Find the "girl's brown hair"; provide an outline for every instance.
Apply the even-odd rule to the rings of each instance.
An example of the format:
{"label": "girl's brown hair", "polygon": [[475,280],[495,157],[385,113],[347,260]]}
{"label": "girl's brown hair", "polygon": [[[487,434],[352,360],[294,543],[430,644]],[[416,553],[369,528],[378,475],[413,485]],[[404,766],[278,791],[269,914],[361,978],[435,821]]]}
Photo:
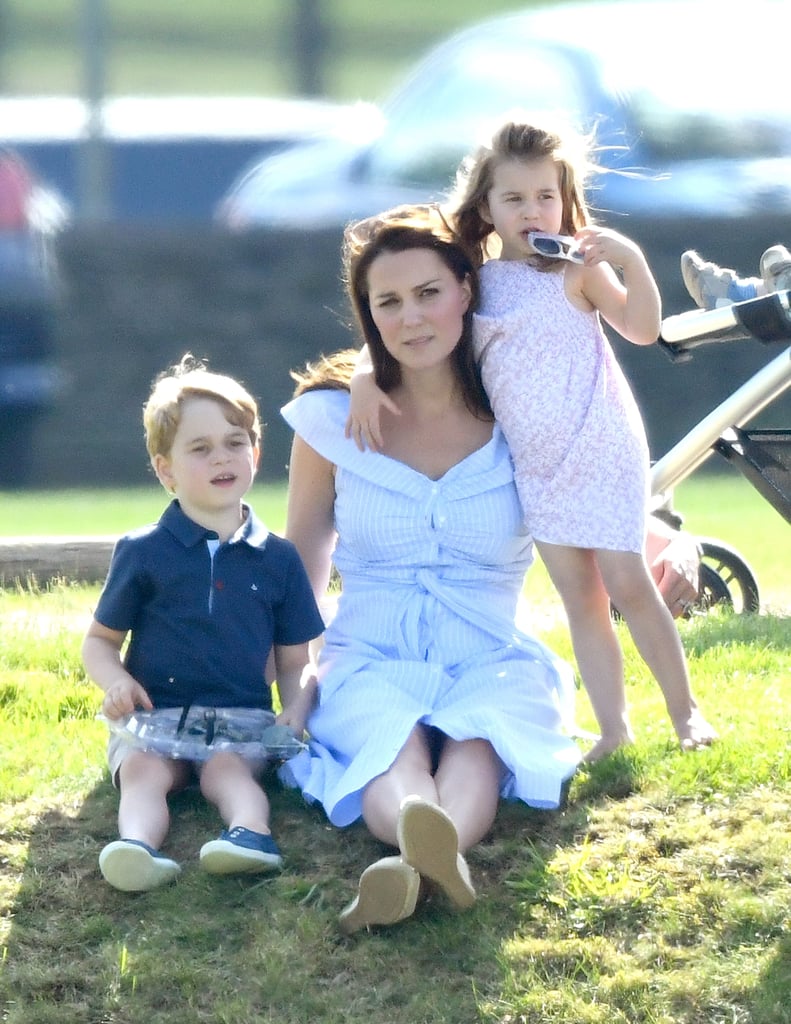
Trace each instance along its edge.
{"label": "girl's brown hair", "polygon": [[[491,254],[488,243],[494,226],[482,217],[481,211],[493,186],[495,170],[502,162],[514,160],[523,161],[551,158],[557,166],[563,207],[562,234],[574,235],[576,231],[592,222],[584,197],[585,182],[593,167],[588,158],[588,145],[584,138],[564,129],[544,127],[524,122],[508,121],[496,131],[490,143],[482,146],[462,163],[457,174],[454,190],[450,200],[453,222],[463,244],[472,251],[479,267]],[[538,256],[536,262],[547,269],[557,269],[557,262]]]}

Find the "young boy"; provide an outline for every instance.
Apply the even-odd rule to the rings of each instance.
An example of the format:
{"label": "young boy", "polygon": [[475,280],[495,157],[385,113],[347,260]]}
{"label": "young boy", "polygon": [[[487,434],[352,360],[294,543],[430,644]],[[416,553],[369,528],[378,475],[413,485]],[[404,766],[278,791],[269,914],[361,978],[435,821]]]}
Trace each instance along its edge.
{"label": "young boy", "polygon": [[[143,413],[150,463],[160,482],[175,497],[157,523],[134,531],[118,540],[105,584],[83,645],[85,669],[105,693],[101,711],[113,720],[135,711],[198,705],[271,709],[272,700],[264,669],[271,651],[283,710],[276,720],[301,736],[315,697],[315,682],[302,682],[310,643],[324,628],[303,566],[292,543],[269,533],[242,499],[252,484],[259,457],[260,427],[256,402],[236,380],[211,372],[188,356],[156,381]],[[216,807],[228,829],[200,850],[201,867],[212,873],[267,871],[280,867],[281,855],[269,829],[269,802],[258,780],[264,764],[224,750],[205,761],[191,762],[136,748],[114,733],[107,748],[111,775],[120,790],[119,839],[105,846],[98,861],[107,883],[123,891],[145,891],[177,878],[181,866],[158,851],[169,825],[167,795],[184,787],[197,774],[202,794]],[[130,631],[128,650],[120,653]]]}

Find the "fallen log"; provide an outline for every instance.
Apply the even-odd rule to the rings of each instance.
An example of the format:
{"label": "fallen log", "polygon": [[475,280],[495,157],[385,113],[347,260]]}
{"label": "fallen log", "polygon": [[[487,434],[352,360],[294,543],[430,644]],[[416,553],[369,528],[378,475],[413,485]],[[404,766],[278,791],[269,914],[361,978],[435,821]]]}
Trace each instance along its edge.
{"label": "fallen log", "polygon": [[109,535],[93,536],[24,536],[0,538],[0,586],[7,587],[42,585],[57,579],[76,582],[95,583],[104,582],[116,537]]}

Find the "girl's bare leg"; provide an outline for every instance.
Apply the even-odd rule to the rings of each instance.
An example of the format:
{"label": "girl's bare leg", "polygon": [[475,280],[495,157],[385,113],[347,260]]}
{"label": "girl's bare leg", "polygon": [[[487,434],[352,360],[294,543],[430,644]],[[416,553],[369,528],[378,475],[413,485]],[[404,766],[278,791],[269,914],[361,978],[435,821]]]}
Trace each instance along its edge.
{"label": "girl's bare leg", "polygon": [[597,557],[603,580],[612,599],[627,624],[638,651],[662,689],[668,711],[683,749],[693,749],[710,744],[718,736],[703,716],[692,693],[686,659],[678,630],[670,612],[658,591],[641,555],[629,552],[598,551]]}
{"label": "girl's bare leg", "polygon": [[626,701],[621,648],[610,616],[610,601],[593,551],[537,542],[537,547],[551,579],[564,604],[577,666],[599,726],[601,737],[584,758],[592,762],[633,741]]}

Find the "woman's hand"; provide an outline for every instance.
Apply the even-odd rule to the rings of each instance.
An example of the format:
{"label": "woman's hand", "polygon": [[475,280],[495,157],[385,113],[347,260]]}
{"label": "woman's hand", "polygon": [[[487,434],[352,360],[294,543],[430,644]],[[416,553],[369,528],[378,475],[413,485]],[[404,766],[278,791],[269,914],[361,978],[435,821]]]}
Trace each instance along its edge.
{"label": "woman's hand", "polygon": [[696,540],[689,534],[666,527],[667,533],[660,533],[658,529],[649,527],[649,532],[647,548],[649,569],[666,604],[675,618],[687,613],[698,597],[700,554]]}

